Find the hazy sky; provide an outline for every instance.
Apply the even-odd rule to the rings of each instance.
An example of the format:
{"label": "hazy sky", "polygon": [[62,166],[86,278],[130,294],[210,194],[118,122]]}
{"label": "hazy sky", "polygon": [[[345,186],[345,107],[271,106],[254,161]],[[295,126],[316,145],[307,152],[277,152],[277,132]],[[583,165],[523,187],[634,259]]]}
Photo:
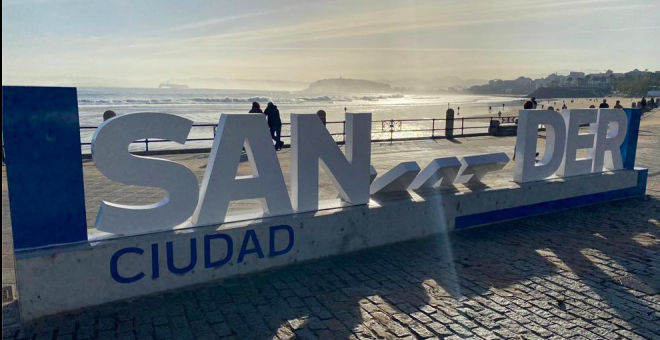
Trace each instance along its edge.
{"label": "hazy sky", "polygon": [[120,79],[128,81],[198,77],[299,80],[306,81],[339,76],[372,79],[413,77],[428,78],[454,75],[464,78],[510,78],[520,75],[540,76],[558,70],[604,70],[627,71],[635,68],[660,70],[660,0],[552,0],[358,1],[174,1],[2,0],[2,80],[18,77],[94,77]]}

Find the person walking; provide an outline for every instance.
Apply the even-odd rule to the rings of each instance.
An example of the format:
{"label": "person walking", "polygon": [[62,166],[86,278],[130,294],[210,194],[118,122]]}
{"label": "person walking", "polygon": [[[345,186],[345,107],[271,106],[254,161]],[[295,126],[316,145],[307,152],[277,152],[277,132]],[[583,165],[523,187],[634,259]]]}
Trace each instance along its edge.
{"label": "person walking", "polygon": [[536,99],[537,98],[533,97],[532,96],[531,101],[533,105],[533,109],[536,109],[538,104],[537,103]]}
{"label": "person walking", "polygon": [[603,99],[603,101],[599,106],[599,108],[609,108],[609,104],[607,104],[606,99]]}
{"label": "person walking", "polygon": [[646,107],[647,103],[647,102],[645,97],[642,97],[641,101],[641,105],[640,106],[642,110],[643,113]]}
{"label": "person walking", "polygon": [[655,101],[653,97],[649,100],[649,106],[651,110],[655,108]]}
{"label": "person walking", "polygon": [[257,102],[253,102],[252,105],[252,107],[249,113],[263,113],[263,112],[260,107],[260,104]]}
{"label": "person walking", "polygon": [[282,125],[279,111],[276,105],[271,102],[269,102],[264,112],[267,117],[268,126],[269,126],[272,138],[275,142],[275,149],[280,151],[284,143],[281,140],[281,129]]}

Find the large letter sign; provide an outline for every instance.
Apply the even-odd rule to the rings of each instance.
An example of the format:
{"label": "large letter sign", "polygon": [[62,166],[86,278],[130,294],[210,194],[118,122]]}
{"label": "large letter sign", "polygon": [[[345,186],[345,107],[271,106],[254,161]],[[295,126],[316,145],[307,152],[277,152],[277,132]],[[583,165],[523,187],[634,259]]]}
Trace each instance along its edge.
{"label": "large letter sign", "polygon": [[628,120],[624,111],[620,109],[599,109],[597,124],[592,125],[592,130],[596,129],[595,134],[596,135],[593,150],[593,172],[600,172],[604,170],[618,170],[623,169],[623,164],[620,146],[624,141],[628,127]]}
{"label": "large letter sign", "polygon": [[135,113],[115,117],[103,123],[96,131],[92,139],[92,155],[97,169],[108,178],[119,183],[160,188],[166,191],[165,197],[158,203],[147,205],[126,205],[107,202],[102,202],[97,218],[96,225],[97,229],[111,233],[124,234],[147,232],[172,228],[188,220],[197,205],[199,191],[197,178],[194,173],[183,165],[168,160],[148,157],[135,156],[129,153],[128,147],[133,141],[144,138],[162,138],[184,144],[193,123],[189,120],[175,115],[156,113]]}
{"label": "large letter sign", "polygon": [[[316,114],[291,114],[291,151],[277,154],[263,114],[221,114],[201,185],[198,180],[202,173],[170,160],[131,154],[130,144],[149,137],[184,145],[194,124],[191,120],[167,113],[130,113],[107,120],[93,134],[91,148],[94,165],[85,166],[84,173],[99,171],[123,191],[121,184],[157,188],[165,192],[154,204],[127,205],[117,200],[86,208],[79,122],[75,89],[3,87],[3,130],[13,234],[20,318],[23,322],[123,299],[128,299],[359,250],[581,206],[645,195],[649,170],[633,167],[642,110],[638,109],[563,110],[562,115],[550,110],[520,110],[514,173],[515,184],[502,180],[503,171],[493,180],[483,180],[493,172],[511,168],[509,157],[514,145],[495,153],[448,157],[440,150],[423,153],[431,162],[422,172],[412,153],[404,155],[395,168],[382,168],[383,162],[371,165],[371,113],[345,114],[345,146],[340,146]],[[339,202],[332,194],[319,213],[319,174],[323,169],[343,200]],[[259,198],[263,214],[243,213],[229,208],[232,201]],[[89,232],[86,212],[99,207],[95,227],[104,233]],[[290,156],[290,183],[286,183],[280,162]],[[537,157],[537,141],[546,135],[542,158]]]}
{"label": "large letter sign", "polygon": [[577,159],[577,151],[581,149],[592,149],[594,142],[594,136],[591,131],[587,134],[579,134],[580,125],[590,125],[597,122],[598,111],[594,109],[571,109],[569,110],[562,110],[562,115],[565,121],[567,130],[564,156],[561,165],[557,171],[557,175],[563,177],[567,177],[591,173],[592,170],[593,160],[591,153],[585,158],[581,158]]}
{"label": "large letter sign", "polygon": [[[564,120],[560,114],[550,110],[521,110],[519,119],[518,132],[516,142],[516,148],[514,172],[514,181],[521,183],[526,182],[542,180],[553,175],[560,165],[562,160],[566,141],[566,133]],[[546,142],[543,157],[540,162],[536,163],[536,153],[538,126],[541,124],[546,127]]]}
{"label": "large letter sign", "polygon": [[[271,215],[278,215],[289,214],[293,212],[278,159],[274,149],[265,119],[262,115],[231,115],[223,114],[220,119],[216,136],[212,148],[200,193],[200,202],[193,217],[193,223],[200,225],[224,222],[228,206],[231,201],[257,198],[261,199],[264,212]],[[246,151],[253,175],[236,177],[243,146]]]}
{"label": "large letter sign", "polygon": [[[521,110],[516,147],[516,161],[514,171],[514,181],[521,183],[542,180],[556,174],[561,177],[569,177],[601,172],[605,170],[619,170],[624,168],[621,152],[628,128],[628,117],[622,109],[574,109],[572,110],[563,110],[561,115],[549,110]],[[540,123],[546,127],[546,145],[543,158],[537,163],[535,159],[537,135],[537,127]],[[587,149],[587,158],[576,158],[579,149]],[[581,125],[589,125],[589,133],[579,134]]]}
{"label": "large letter sign", "polygon": [[291,121],[292,138],[291,147],[291,182],[293,207],[297,211],[313,211],[318,209],[319,164],[330,178],[333,184],[337,188],[342,199],[353,204],[365,204],[369,202],[371,139],[371,113],[346,113],[346,157],[341,151],[326,128],[316,114],[291,114]]}

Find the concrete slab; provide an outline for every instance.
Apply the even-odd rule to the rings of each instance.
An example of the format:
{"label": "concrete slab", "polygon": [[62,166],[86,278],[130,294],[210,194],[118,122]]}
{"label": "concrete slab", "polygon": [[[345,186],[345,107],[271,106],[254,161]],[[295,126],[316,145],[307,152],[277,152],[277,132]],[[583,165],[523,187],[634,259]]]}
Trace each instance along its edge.
{"label": "concrete slab", "polygon": [[295,263],[448,232],[456,228],[460,229],[644,194],[647,170],[624,170],[611,173],[597,174],[517,185],[513,183],[507,188],[492,189],[487,186],[464,192],[431,191],[415,196],[383,196],[368,205],[331,208],[317,212],[248,220],[220,225],[105,239],[100,237],[88,242],[27,251],[16,252],[17,278],[21,288],[20,310],[22,320],[26,321],[48,315],[118,300],[141,296],[224,278],[248,274]]}

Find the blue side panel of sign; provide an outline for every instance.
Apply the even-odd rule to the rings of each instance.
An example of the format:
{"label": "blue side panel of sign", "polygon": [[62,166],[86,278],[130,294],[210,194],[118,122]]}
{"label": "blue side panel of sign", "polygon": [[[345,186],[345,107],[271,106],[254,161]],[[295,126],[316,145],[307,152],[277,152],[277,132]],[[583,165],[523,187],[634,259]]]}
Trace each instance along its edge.
{"label": "blue side panel of sign", "polygon": [[87,240],[86,220],[77,95],[76,88],[17,87],[11,86],[3,86],[3,101],[2,106],[3,134],[14,247],[18,250]]}
{"label": "blue side panel of sign", "polygon": [[626,137],[621,147],[621,151],[624,168],[630,170],[634,169],[639,132],[639,130],[642,113],[641,109],[626,108],[624,110],[628,117],[628,129]]}
{"label": "blue side panel of sign", "polygon": [[594,194],[586,195],[551,201],[488,212],[456,217],[455,222],[455,229],[458,230],[476,226],[494,223],[526,217],[538,215],[562,210],[625,198],[643,195],[646,190],[648,171],[647,169],[639,169],[638,175],[637,185],[633,187]]}

